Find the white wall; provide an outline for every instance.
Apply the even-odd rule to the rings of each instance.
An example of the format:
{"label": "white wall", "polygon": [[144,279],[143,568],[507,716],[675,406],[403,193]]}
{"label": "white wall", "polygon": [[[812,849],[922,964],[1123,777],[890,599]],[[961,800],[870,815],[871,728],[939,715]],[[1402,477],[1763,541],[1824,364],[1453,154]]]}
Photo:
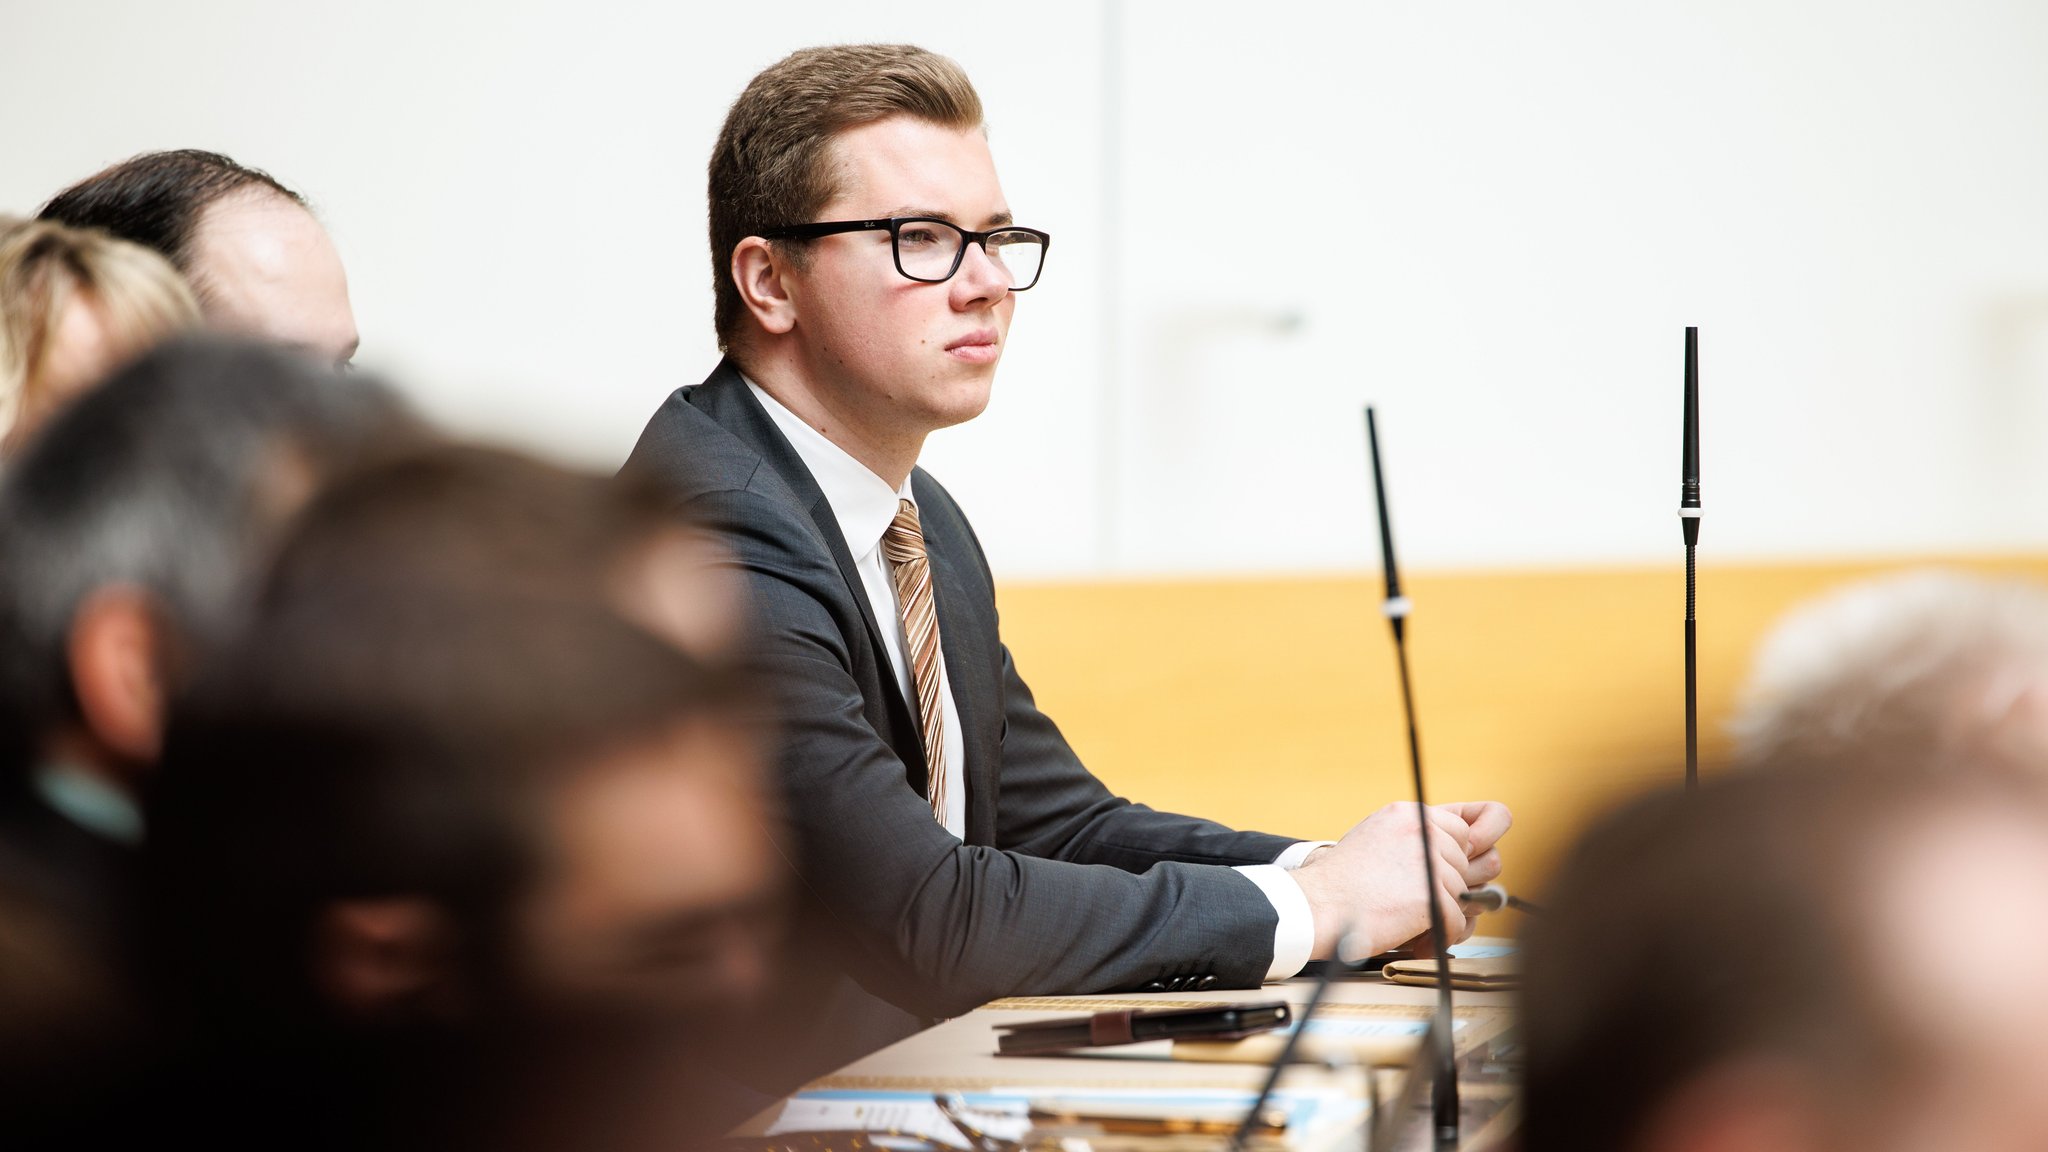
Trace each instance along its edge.
{"label": "white wall", "polygon": [[1063,3],[996,11],[933,3],[856,6],[805,0],[735,10],[620,0],[289,4],[268,0],[6,0],[0,19],[0,210],[27,211],[67,182],[141,149],[201,145],[268,168],[313,197],[349,262],[367,366],[391,370],[432,411],[461,427],[609,468],[619,462],[658,400],[712,365],[701,169],[725,106],[754,71],[803,43],[909,38],[962,60],[981,88],[1012,207],[1056,236],[1046,280],[1024,299],[993,407],[980,422],[934,437],[926,462],[969,504],[999,572],[1013,576],[1367,567],[1371,526],[1357,406],[1379,402],[1404,558],[1419,566],[1668,560],[1673,554],[1681,326],[1702,326],[1707,553],[1720,558],[2048,545],[2048,257],[2048,6],[2026,0],[1390,4]]}

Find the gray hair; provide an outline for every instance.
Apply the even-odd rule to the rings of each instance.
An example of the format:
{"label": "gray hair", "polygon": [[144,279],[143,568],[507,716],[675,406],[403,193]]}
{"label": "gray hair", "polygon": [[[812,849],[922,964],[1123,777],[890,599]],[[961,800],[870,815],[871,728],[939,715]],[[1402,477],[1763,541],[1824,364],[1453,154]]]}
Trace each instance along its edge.
{"label": "gray hair", "polygon": [[1853,584],[1793,609],[1761,643],[1730,730],[1744,763],[1786,759],[1843,762],[1945,755],[1987,737],[2029,687],[2048,683],[2048,590],[2031,581],[1922,569]]}
{"label": "gray hair", "polygon": [[66,651],[74,616],[94,591],[121,584],[142,589],[155,600],[180,641],[202,650],[231,627],[238,606],[280,523],[320,479],[378,447],[412,437],[417,427],[393,392],[367,380],[339,377],[277,349],[200,337],[168,344],[145,356],[60,413],[0,475],[0,755],[24,755],[52,726],[77,716]]}

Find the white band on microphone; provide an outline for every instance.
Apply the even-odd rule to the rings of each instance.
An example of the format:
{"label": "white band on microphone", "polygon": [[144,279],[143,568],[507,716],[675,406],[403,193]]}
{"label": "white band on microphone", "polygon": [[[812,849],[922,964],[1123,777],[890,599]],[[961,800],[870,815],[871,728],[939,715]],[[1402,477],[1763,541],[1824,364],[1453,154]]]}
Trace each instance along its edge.
{"label": "white band on microphone", "polygon": [[1410,612],[1412,605],[1410,600],[1404,596],[1398,596],[1385,600],[1382,606],[1383,615],[1391,620],[1405,618]]}
{"label": "white band on microphone", "polygon": [[1697,519],[1701,517],[1701,508],[1690,508],[1682,507],[1679,511],[1679,516],[1683,519]]}

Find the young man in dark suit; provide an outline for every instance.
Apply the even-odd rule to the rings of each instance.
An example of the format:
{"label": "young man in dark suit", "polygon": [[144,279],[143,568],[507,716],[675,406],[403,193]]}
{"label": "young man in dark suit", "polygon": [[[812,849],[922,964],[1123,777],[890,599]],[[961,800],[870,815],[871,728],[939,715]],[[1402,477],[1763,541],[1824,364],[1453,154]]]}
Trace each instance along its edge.
{"label": "young man in dark suit", "polygon": [[[625,469],[664,481],[697,522],[717,529],[737,556],[762,630],[759,655],[787,722],[783,777],[802,878],[821,959],[901,1011],[877,1015],[854,1000],[809,1021],[842,1041],[820,1060],[844,1059],[905,1033],[914,1017],[954,1014],[1001,995],[1244,987],[1291,975],[1312,957],[1386,950],[1422,933],[1428,915],[1414,810],[1391,805],[1328,846],[1232,829],[1117,799],[1087,771],[1027,690],[1000,638],[991,575],[963,510],[916,462],[927,433],[974,418],[986,405],[1019,293],[1037,280],[1049,238],[1015,223],[995,173],[974,88],[954,62],[910,46],[868,45],[801,50],[757,76],[731,109],[710,163],[711,240],[723,361],[703,384],[675,392],[652,418]],[[1470,932],[1456,895],[1497,875],[1508,812],[1497,803],[1431,809],[1440,901],[1455,936]]]}

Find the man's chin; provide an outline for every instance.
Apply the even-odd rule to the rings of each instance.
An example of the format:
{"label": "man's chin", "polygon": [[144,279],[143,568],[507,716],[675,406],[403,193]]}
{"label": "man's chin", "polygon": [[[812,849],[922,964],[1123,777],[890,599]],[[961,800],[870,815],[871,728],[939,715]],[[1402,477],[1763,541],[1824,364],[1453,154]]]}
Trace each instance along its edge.
{"label": "man's chin", "polygon": [[928,412],[930,426],[935,430],[965,423],[981,415],[986,409],[991,399],[995,365],[991,364],[973,375],[955,379],[933,397]]}

